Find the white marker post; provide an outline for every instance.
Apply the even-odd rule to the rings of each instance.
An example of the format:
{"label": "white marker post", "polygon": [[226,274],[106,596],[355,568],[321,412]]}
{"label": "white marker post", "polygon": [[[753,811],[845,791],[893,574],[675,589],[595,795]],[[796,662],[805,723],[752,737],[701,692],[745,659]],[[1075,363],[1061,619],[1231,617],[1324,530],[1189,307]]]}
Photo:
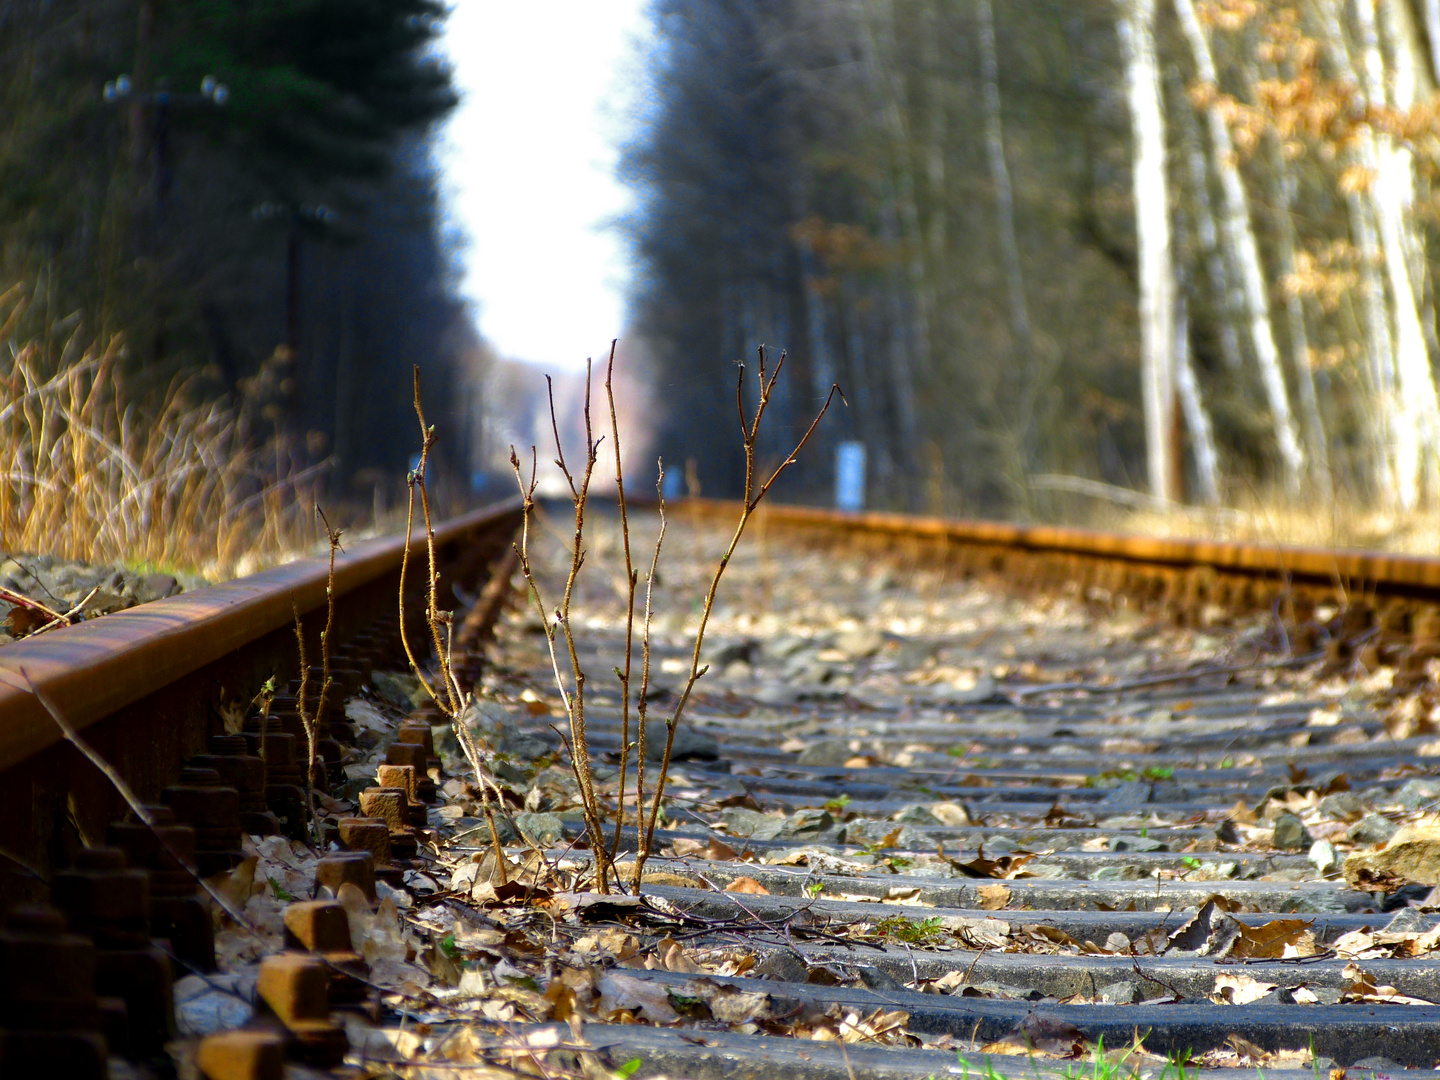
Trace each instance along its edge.
{"label": "white marker post", "polygon": [[835,502],[836,507],[843,510],[858,511],[865,507],[866,448],[864,443],[857,441],[848,441],[838,444],[836,452],[836,469]]}

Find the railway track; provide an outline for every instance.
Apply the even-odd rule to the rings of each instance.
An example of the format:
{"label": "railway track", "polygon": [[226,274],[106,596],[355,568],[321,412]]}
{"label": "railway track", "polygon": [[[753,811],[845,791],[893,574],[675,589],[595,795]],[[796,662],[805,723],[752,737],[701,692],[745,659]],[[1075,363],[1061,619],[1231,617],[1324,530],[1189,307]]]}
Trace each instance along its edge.
{"label": "railway track", "polygon": [[[0,651],[7,684],[30,680],[159,814],[164,834],[220,893],[208,901],[28,691],[0,687],[0,898],[17,907],[0,935],[0,1061],[71,1061],[67,1075],[101,1075],[97,1035],[111,1038],[111,1074],[164,1075],[167,1042],[213,1080],[278,1077],[282,1057],[374,1076],[544,1075],[918,1077],[975,1073],[1122,1076],[1260,1067],[1266,1075],[1430,1069],[1440,1057],[1440,919],[1436,913],[1440,744],[1431,732],[1440,560],[1148,540],[1069,531],[771,508],[730,568],[661,831],[640,896],[586,893],[589,844],[554,730],[558,704],[537,622],[507,598],[517,507],[507,506],[445,526],[439,546],[456,607],[467,608],[461,669],[481,698],[472,716],[513,812],[504,838],[519,873],[498,885],[479,798],[434,712],[410,698],[395,649],[398,543],[358,544],[339,564],[336,669],[348,695],[326,718],[325,851],[299,845],[294,716],[283,693],[296,668],[291,599],[315,635],[326,595],[324,566],[310,562],[55,632]],[[604,683],[624,638],[614,523],[598,522],[579,596],[582,661],[592,673],[590,740],[605,783],[620,747],[619,697]],[[733,506],[696,501],[671,510],[655,633],[656,700],[675,690],[696,588]],[[248,705],[272,673],[283,691],[267,724]],[[564,542],[547,533],[536,564],[553,574]],[[228,899],[239,919],[205,911]]]}

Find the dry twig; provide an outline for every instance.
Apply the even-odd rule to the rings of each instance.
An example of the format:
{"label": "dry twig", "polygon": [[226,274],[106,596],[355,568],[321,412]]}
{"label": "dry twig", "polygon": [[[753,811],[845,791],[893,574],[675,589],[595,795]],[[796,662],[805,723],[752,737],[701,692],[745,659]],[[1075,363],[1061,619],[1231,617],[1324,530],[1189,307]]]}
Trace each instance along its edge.
{"label": "dry twig", "polygon": [[[453,618],[451,612],[438,610],[439,577],[433,520],[426,481],[426,469],[436,438],[434,427],[426,423],[421,396],[419,367],[414,366],[414,407],[422,434],[422,450],[417,468],[407,476],[408,500],[399,587],[399,608],[401,640],[411,669],[440,712],[447,718],[476,777],[486,821],[490,828],[497,873],[502,885],[508,881],[507,863],[491,799],[491,788],[495,786],[484,767],[480,750],[463,720],[469,699],[460,688],[453,665]],[[425,529],[428,563],[426,620],[436,654],[443,697],[436,689],[417,658],[408,637],[405,603],[407,579],[417,490],[420,498]],[[495,787],[495,797],[500,798],[500,791]]]}
{"label": "dry twig", "polygon": [[744,364],[740,365],[737,381],[736,398],[745,456],[745,488],[741,514],[726,550],[718,562],[705,597],[693,646],[690,669],[686,684],[667,723],[666,741],[648,821],[640,840],[633,881],[637,889],[642,878],[644,865],[653,850],[654,834],[670,767],[676,730],[696,684],[709,668],[700,664],[706,630],[721,580],[754,511],[779,477],[795,460],[823,418],[837,393],[844,400],[838,386],[833,385],[823,405],[791,453],[772,470],[768,478],[759,483],[756,470],[756,448],[761,423],[786,358],[784,351],[767,379],[765,347],[758,348],[758,368],[759,398],[754,416],[747,421],[744,404]]}

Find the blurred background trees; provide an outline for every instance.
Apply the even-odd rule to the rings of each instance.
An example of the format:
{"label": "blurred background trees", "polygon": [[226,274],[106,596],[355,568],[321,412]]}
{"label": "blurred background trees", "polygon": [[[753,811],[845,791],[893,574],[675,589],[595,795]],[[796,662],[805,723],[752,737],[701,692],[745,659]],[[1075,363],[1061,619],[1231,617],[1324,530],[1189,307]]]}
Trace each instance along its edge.
{"label": "blurred background trees", "polygon": [[[1410,509],[1440,500],[1440,417],[1433,276],[1440,8],[1420,0],[1026,0],[657,0],[650,114],[625,159],[640,205],[630,225],[643,271],[634,306],[667,408],[658,447],[669,460],[695,458],[707,494],[733,489],[735,464],[726,448],[734,367],[762,343],[790,350],[786,432],[775,431],[775,455],[836,379],[852,402],[829,426],[828,439],[863,439],[870,453],[870,504],[949,513],[1047,515],[1055,492],[1100,480],[1169,499],[1220,500],[1256,490],[1299,505],[1340,490],[1355,504]],[[820,450],[792,474],[790,497],[827,498],[833,460]]]}
{"label": "blurred background trees", "polygon": [[431,140],[436,125],[456,103],[447,69],[433,56],[445,6],[427,0],[0,0],[0,283],[26,282],[32,315],[53,331],[103,339],[123,331],[130,386],[159,393],[183,372],[195,396],[259,395],[298,465],[331,458],[332,493],[363,490],[382,473],[403,471],[415,440],[405,387],[412,361],[424,368],[453,460],[465,461],[471,391],[484,351],[453,292],[454,268],[442,232]]}

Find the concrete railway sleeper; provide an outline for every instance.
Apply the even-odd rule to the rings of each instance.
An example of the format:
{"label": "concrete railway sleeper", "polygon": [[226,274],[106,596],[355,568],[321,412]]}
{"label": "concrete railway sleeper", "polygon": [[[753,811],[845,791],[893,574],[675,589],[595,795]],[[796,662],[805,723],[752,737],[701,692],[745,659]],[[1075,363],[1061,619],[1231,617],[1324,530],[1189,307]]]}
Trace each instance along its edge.
{"label": "concrete railway sleeper", "polygon": [[[1148,540],[1059,530],[770,508],[732,564],[699,689],[678,735],[663,824],[639,895],[590,893],[591,836],[555,721],[560,714],[542,626],[509,597],[517,509],[509,505],[439,529],[448,604],[468,608],[459,673],[476,695],[466,721],[485,750],[508,867],[499,867],[474,778],[438,713],[422,701],[397,649],[396,541],[358,545],[341,560],[334,676],[342,691],[320,719],[322,844],[310,841],[290,602],[317,633],[324,567],[305,563],[50,633],[0,652],[0,1052],[0,1076],[204,1076],[216,1080],[278,1080],[281,1076],[816,1077],[1235,1075],[1355,1077],[1435,1068],[1440,1054],[1440,560]],[[597,521],[577,599],[597,784],[614,807],[621,701],[607,678],[623,634],[613,521]],[[675,693],[694,616],[693,588],[717,546],[723,503],[674,507],[655,619],[653,700]],[[23,686],[40,687],[147,804],[153,826],[141,824]],[[533,556],[542,574],[564,564],[563,542],[547,531]],[[618,835],[619,867],[637,851],[633,812]],[[250,700],[272,673],[280,689],[263,715]]]}

